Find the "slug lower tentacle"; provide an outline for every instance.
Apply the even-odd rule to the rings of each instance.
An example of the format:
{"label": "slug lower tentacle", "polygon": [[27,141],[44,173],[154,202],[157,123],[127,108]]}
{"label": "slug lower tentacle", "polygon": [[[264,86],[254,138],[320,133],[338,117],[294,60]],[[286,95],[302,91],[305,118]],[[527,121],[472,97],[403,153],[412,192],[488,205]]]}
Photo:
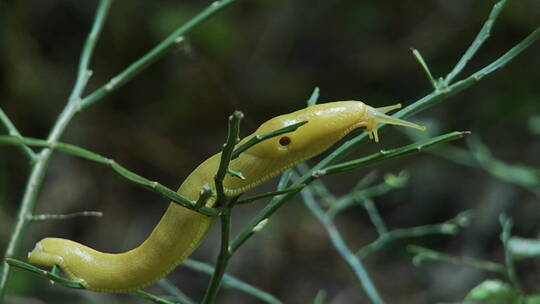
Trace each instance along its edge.
{"label": "slug lower tentacle", "polygon": [[[72,279],[79,281],[87,289],[102,292],[126,292],[148,286],[166,275],[186,258],[198,246],[210,227],[212,218],[171,203],[164,215],[147,239],[138,247],[127,252],[115,254],[103,253],[73,241],[57,238],[46,238],[38,242],[35,247],[27,256],[30,263],[48,266],[57,265]],[[389,111],[399,108],[400,104],[376,109],[358,101],[342,101],[315,105],[298,111],[273,118],[263,124],[252,134],[241,140],[238,146],[257,135],[264,134],[303,121],[309,122],[295,131],[264,141],[250,148],[230,163],[230,169],[240,171],[245,176],[245,180],[228,175],[224,179],[225,194],[230,197],[238,195],[266,181],[298,163],[323,152],[354,129],[363,128],[368,132],[371,138],[378,142],[377,124],[385,123],[426,130],[424,127],[385,115]],[[179,188],[178,193],[191,200],[196,200],[204,184],[214,185],[214,177],[219,166],[221,154],[218,153],[200,164],[186,179]],[[215,196],[206,203],[210,208],[215,204]]]}

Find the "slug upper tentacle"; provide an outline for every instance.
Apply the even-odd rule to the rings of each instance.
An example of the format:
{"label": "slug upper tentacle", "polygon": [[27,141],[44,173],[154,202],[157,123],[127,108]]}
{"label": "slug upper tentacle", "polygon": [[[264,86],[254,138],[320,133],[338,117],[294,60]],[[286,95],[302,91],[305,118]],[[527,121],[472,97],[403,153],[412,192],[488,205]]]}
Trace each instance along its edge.
{"label": "slug upper tentacle", "polygon": [[[46,238],[38,242],[35,247],[27,256],[30,263],[48,266],[57,265],[72,279],[79,281],[87,289],[102,292],[125,292],[146,287],[165,276],[188,256],[198,246],[210,227],[212,218],[172,203],[147,239],[138,247],[127,252],[115,254],[101,252],[70,240],[55,238]],[[295,131],[262,142],[252,147],[230,162],[230,169],[241,171],[246,180],[227,175],[224,180],[225,195],[233,197],[240,194],[266,181],[298,163],[321,153],[353,130],[362,127],[368,132],[371,138],[378,142],[377,124],[385,123],[425,130],[425,127],[385,115],[389,111],[399,108],[400,104],[378,108],[374,108],[357,101],[342,101],[315,105],[292,113],[275,117],[262,124],[256,131],[238,143],[240,145],[257,135],[264,134],[303,121],[309,122]],[[178,193],[191,200],[196,200],[204,184],[214,185],[214,177],[219,166],[221,154],[218,153],[209,158],[197,167],[180,186]],[[207,206],[212,207],[216,201],[214,196],[208,201]]]}

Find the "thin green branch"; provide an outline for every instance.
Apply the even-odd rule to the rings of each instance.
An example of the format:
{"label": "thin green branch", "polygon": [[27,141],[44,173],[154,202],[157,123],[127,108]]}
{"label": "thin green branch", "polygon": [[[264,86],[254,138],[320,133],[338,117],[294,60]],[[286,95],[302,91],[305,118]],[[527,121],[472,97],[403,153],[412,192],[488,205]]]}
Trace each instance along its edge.
{"label": "thin green branch", "polygon": [[[0,122],[5,128],[9,135],[17,137],[22,137],[20,133],[2,109],[0,106]],[[31,162],[35,161],[37,157],[35,152],[27,146],[22,144],[18,146],[24,154],[29,158]]]}
{"label": "thin green branch", "polygon": [[473,152],[468,154],[473,158],[473,167],[481,168],[493,176],[506,182],[520,186],[530,191],[539,197],[540,197],[540,171],[518,164],[510,164],[493,157],[489,147],[484,144],[478,136],[473,136],[467,141],[471,152]]}
{"label": "thin green branch", "polygon": [[441,86],[440,85],[434,78],[429,68],[420,52],[417,49],[411,48],[411,51],[423,69],[430,83],[434,89],[435,90],[439,90]]}
{"label": "thin green branch", "polygon": [[321,170],[314,171],[313,174],[319,177],[333,174],[346,172],[370,165],[380,161],[397,157],[420,151],[432,146],[461,138],[470,133],[466,131],[462,132],[455,131],[423,141],[415,143],[395,149],[383,150],[361,158],[338,164],[329,166]]}
{"label": "thin green branch", "polygon": [[477,81],[499,69],[506,65],[509,62],[539,39],[540,39],[540,27],[539,27],[518,44],[502,56],[484,68],[477,72],[473,74],[465,80],[469,80],[471,77],[476,81]]}
{"label": "thin green branch", "polygon": [[97,10],[93,24],[93,25],[85,41],[79,62],[77,77],[72,91],[68,100],[69,103],[73,103],[75,107],[79,110],[81,106],[81,96],[85,89],[89,79],[93,73],[89,69],[89,64],[94,50],[99,36],[103,28],[107,14],[111,5],[111,0],[101,2]]}
{"label": "thin green branch", "polygon": [[[270,294],[230,275],[224,273],[223,280],[223,288],[233,288],[253,296],[258,299],[266,303],[273,304],[283,303],[282,302]],[[200,272],[210,275],[213,275],[215,271],[215,268],[205,263],[197,261],[190,259],[186,259],[181,265],[181,266]]]}
{"label": "thin green branch", "polygon": [[239,134],[240,122],[243,117],[243,112],[235,111],[228,119],[228,133],[227,137],[226,142],[223,147],[221,154],[219,167],[214,179],[216,188],[218,204],[219,204],[225,201],[225,196],[223,184],[223,181],[228,171],[229,164],[231,160],[234,149],[239,140]]}
{"label": "thin green branch", "polygon": [[310,188],[306,187],[301,192],[302,197],[306,206],[321,223],[325,228],[330,238],[333,245],[347,263],[361,284],[372,303],[384,303],[372,281],[359,258],[348,248],[334,224],[332,220],[318,205],[314,198]]}
{"label": "thin green branch", "polygon": [[[540,28],[539,27],[523,40],[500,57],[488,65],[464,79],[456,82],[441,90],[432,92],[419,100],[397,112],[392,116],[398,118],[405,118],[422,111],[440,102],[446,98],[454,95],[475,84],[484,77],[494,72],[498,69],[504,66],[528,48],[540,38]],[[362,139],[358,139],[359,142]]]}
{"label": "thin green branch", "polygon": [[406,250],[416,255],[413,258],[413,263],[418,266],[424,261],[427,260],[442,261],[457,265],[465,265],[469,266],[486,271],[496,273],[502,275],[506,275],[506,271],[505,266],[501,264],[483,260],[473,258],[464,256],[463,257],[453,256],[436,251],[426,248],[414,245],[409,245]]}
{"label": "thin green branch", "polygon": [[206,215],[214,216],[219,214],[218,209],[202,206],[197,208],[196,202],[190,200],[182,196],[175,191],[167,187],[156,181],[152,181],[141,176],[127,169],[112,159],[103,156],[80,147],[69,144],[58,142],[53,142],[31,138],[21,138],[10,136],[0,136],[0,144],[14,145],[22,143],[30,146],[45,147],[51,150],[56,150],[103,165],[111,169],[117,174],[137,185],[141,186],[154,192],[182,206]]}
{"label": "thin green branch", "polygon": [[[9,277],[10,269],[10,265],[5,262],[5,259],[13,257],[17,255],[25,230],[30,222],[29,218],[31,217],[39,190],[41,186],[53,150],[49,148],[44,148],[38,155],[37,160],[32,164],[32,168],[21,201],[14,228],[7,245],[1,269],[0,278],[0,302],[2,302],[4,297],[6,285]],[[58,141],[77,111],[80,111],[79,103],[80,95],[84,90],[89,76],[88,66],[95,43],[98,39],[99,34],[107,15],[111,1],[109,0],[100,0],[93,23],[92,29],[83,48],[79,66],[79,72],[77,76],[77,80],[70,95],[70,99],[58,117],[48,136],[48,142],[52,143]]]}
{"label": "thin green branch", "polygon": [[380,250],[392,242],[399,239],[424,237],[424,236],[441,234],[446,235],[454,235],[458,233],[460,229],[467,226],[470,220],[471,212],[466,211],[459,214],[455,217],[442,223],[405,228],[395,229],[394,230],[381,233],[379,237],[373,242],[363,247],[356,253],[358,257],[365,258],[375,252]]}
{"label": "thin green branch", "polygon": [[[408,176],[402,172],[400,175],[386,174],[384,182],[374,186],[368,187],[367,180],[361,180],[348,195],[343,196],[335,203],[330,205],[327,213],[332,217],[353,205],[358,204],[364,205],[364,200],[374,197],[380,196],[394,189],[404,187],[407,182]],[[369,175],[365,176],[369,178]]]}
{"label": "thin green branch", "polygon": [[246,142],[238,147],[233,151],[231,159],[235,159],[242,153],[251,147],[261,142],[266,140],[277,136],[295,131],[300,127],[309,121],[302,121],[277,130],[260,135],[254,136]]}
{"label": "thin green branch", "polygon": [[316,104],[319,97],[320,91],[319,87],[315,87],[310,97],[307,101],[307,107],[312,106]]}
{"label": "thin green branch", "polygon": [[501,224],[502,230],[500,237],[502,243],[505,251],[505,270],[506,276],[513,287],[517,290],[522,290],[518,278],[514,262],[513,256],[509,248],[509,241],[511,237],[511,232],[513,225],[513,221],[504,214],[501,214],[499,219]]}
{"label": "thin green branch", "polygon": [[219,254],[215,269],[213,274],[211,278],[203,299],[201,303],[204,304],[208,304],[215,303],[216,298],[219,291],[224,274],[232,253],[230,249],[229,241],[230,237],[231,215],[231,209],[234,205],[234,201],[230,206],[225,208],[220,216],[221,224],[221,245]]}
{"label": "thin green branch", "polygon": [[[375,228],[376,228],[377,232],[380,236],[379,238],[384,235],[387,235],[388,231],[388,229],[377,208],[372,200],[368,198],[364,200],[362,204],[367,212],[370,219]],[[364,258],[364,256],[360,255],[358,255],[362,258]]]}
{"label": "thin green branch", "polygon": [[103,216],[103,213],[98,211],[83,211],[79,212],[76,212],[68,214],[46,214],[34,215],[29,218],[33,222],[37,222],[51,220],[63,220],[76,218],[81,217],[99,217]]}
{"label": "thin green branch", "polygon": [[490,36],[491,30],[497,18],[506,5],[507,0],[501,0],[494,5],[490,13],[488,18],[472,43],[449,74],[446,77],[444,82],[447,87],[457,75],[461,72],[483,44]]}
{"label": "thin green branch", "polygon": [[191,19],[182,25],[161,42],[144,55],[102,86],[84,98],[81,103],[82,108],[86,108],[100,100],[111,92],[117,89],[139,74],[149,66],[155,62],[178,44],[184,40],[184,36],[198,25],[205,21],[211,16],[229,6],[238,0],[218,0],[211,3],[211,4]]}

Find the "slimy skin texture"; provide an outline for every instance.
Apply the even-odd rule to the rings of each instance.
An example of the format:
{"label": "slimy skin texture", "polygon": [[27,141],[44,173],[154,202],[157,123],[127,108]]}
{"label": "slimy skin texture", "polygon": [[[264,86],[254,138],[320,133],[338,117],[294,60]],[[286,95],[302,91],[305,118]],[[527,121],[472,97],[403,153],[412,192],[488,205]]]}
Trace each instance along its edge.
{"label": "slimy skin texture", "polygon": [[[58,265],[71,279],[79,281],[86,289],[101,292],[121,293],[143,288],[148,286],[165,276],[184,260],[199,244],[207,232],[212,222],[213,218],[185,208],[172,202],[162,218],[147,239],[138,247],[126,252],[117,254],[103,253],[73,241],[59,238],[46,238],[38,242],[35,247],[27,256],[30,263],[47,266]],[[301,121],[309,122],[293,132],[266,140],[248,149],[236,159],[231,161],[229,168],[244,173],[245,181],[228,174],[224,179],[225,195],[229,197],[237,196],[279,174],[289,168],[326,150],[354,129],[362,127],[367,131],[372,139],[378,142],[377,123],[387,123],[425,130],[424,127],[388,116],[383,114],[401,106],[397,105],[375,109],[358,101],[342,101],[316,105],[288,114],[278,116],[264,123],[252,134],[240,141],[239,146],[254,136],[267,133]],[[197,167],[185,180],[178,189],[178,193],[191,200],[196,200],[205,182],[214,188],[214,177],[219,166],[221,152],[209,158]],[[217,199],[214,195],[207,203],[207,207],[213,207]]]}

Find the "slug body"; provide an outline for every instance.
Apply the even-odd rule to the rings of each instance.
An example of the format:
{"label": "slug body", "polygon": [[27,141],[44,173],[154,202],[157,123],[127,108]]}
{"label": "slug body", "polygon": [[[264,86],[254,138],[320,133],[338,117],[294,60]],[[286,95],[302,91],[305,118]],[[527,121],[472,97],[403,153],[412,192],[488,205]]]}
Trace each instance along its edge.
{"label": "slug body", "polygon": [[[35,247],[27,256],[30,263],[48,266],[57,265],[72,279],[78,281],[87,289],[100,292],[127,292],[145,287],[164,277],[186,258],[198,246],[210,227],[212,218],[187,209],[175,203],[171,203],[162,218],[149,236],[140,246],[127,252],[115,254],[103,253],[73,241],[57,238],[46,238],[37,243]],[[273,118],[263,124],[252,134],[243,139],[238,145],[242,144],[254,136],[264,134],[303,121],[309,122],[293,132],[266,140],[248,149],[236,159],[231,161],[229,168],[243,173],[245,180],[228,175],[224,179],[225,194],[230,197],[239,195],[290,168],[296,164],[323,152],[354,129],[364,127],[372,139],[378,142],[377,123],[387,123],[422,129],[426,128],[383,114],[401,106],[397,105],[376,109],[357,101],[343,101],[315,105],[298,111]],[[204,184],[214,185],[214,177],[219,166],[221,152],[209,158],[197,167],[180,186],[178,193],[192,200],[196,200]],[[216,200],[215,196],[210,198],[206,205],[213,208]]]}

